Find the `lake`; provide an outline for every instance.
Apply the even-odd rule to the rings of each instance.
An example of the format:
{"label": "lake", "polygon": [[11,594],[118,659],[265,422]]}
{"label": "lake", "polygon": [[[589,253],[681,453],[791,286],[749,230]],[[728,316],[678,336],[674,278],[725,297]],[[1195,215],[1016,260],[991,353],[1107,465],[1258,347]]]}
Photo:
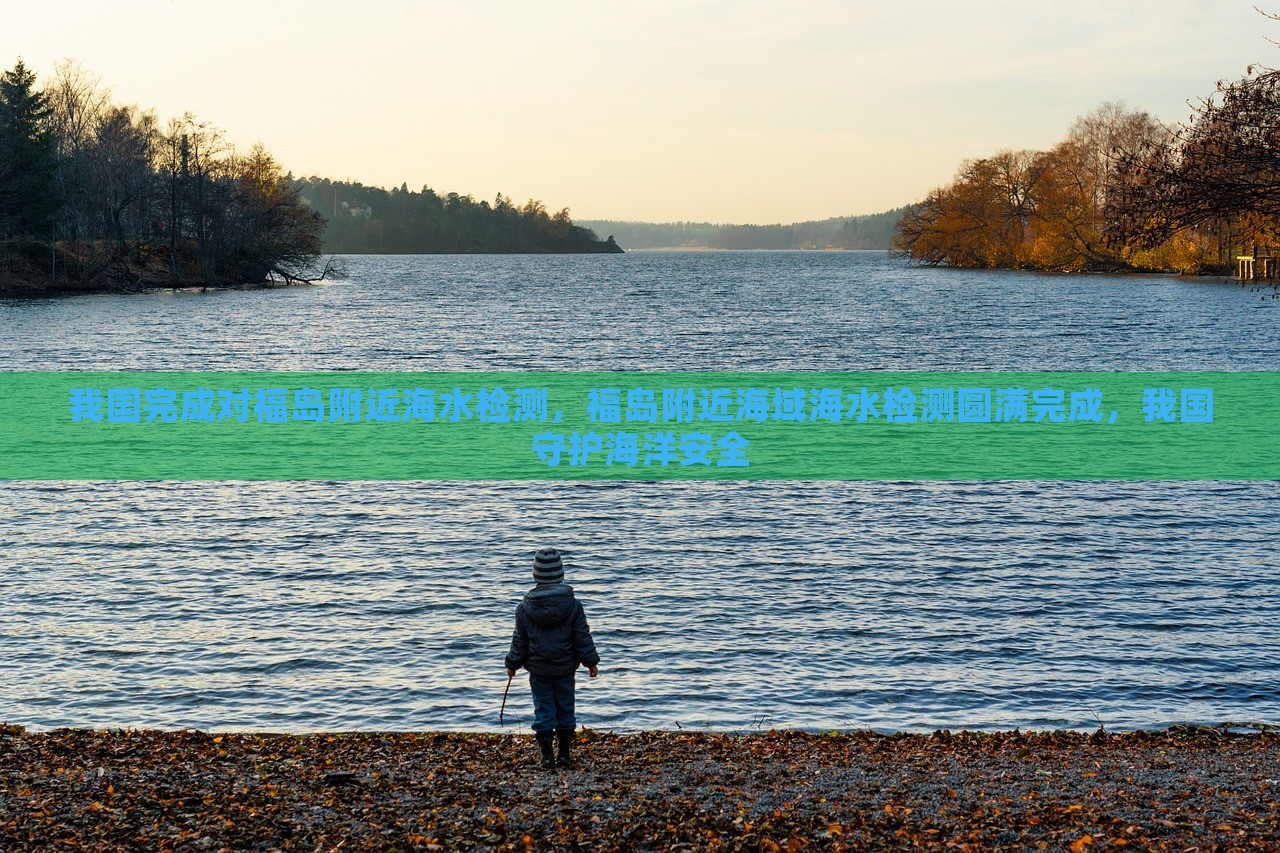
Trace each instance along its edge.
{"label": "lake", "polygon": [[[36,729],[63,726],[197,727],[208,730],[496,730],[515,604],[530,584],[531,553],[547,543],[560,547],[602,653],[600,679],[579,678],[579,721],[593,728],[878,728],[1147,727],[1177,722],[1280,721],[1280,485],[1242,482],[270,483],[30,483],[0,483],[0,718]],[[917,269],[877,252],[640,252],[605,256],[365,256],[348,258],[349,279],[312,287],[0,301],[0,370],[1280,370],[1280,300],[1220,279]],[[510,693],[507,727],[527,730],[532,708],[522,673]]]}

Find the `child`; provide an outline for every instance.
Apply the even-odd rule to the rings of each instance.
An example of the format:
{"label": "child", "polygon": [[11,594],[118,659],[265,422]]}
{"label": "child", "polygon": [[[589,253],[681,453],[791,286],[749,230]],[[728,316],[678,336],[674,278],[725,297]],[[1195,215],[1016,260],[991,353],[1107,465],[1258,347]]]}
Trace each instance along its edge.
{"label": "child", "polygon": [[[576,725],[574,706],[575,673],[580,664],[587,665],[591,679],[597,677],[599,660],[581,602],[574,597],[572,587],[565,584],[562,560],[556,549],[548,547],[538,551],[534,558],[533,575],[536,586],[526,594],[517,608],[514,634],[505,665],[510,678],[522,666],[528,669],[534,708],[533,729],[541,751],[541,768],[572,767],[570,747]],[[553,753],[552,735],[558,737],[559,757]]]}

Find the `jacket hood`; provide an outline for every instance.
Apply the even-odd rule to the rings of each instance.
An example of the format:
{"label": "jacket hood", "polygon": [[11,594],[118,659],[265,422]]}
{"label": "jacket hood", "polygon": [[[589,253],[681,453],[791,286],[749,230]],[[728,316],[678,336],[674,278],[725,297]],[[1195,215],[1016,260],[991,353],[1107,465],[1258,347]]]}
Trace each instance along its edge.
{"label": "jacket hood", "polygon": [[529,619],[540,627],[551,627],[569,621],[575,601],[572,587],[566,584],[556,584],[539,586],[527,593],[523,599],[524,610]]}

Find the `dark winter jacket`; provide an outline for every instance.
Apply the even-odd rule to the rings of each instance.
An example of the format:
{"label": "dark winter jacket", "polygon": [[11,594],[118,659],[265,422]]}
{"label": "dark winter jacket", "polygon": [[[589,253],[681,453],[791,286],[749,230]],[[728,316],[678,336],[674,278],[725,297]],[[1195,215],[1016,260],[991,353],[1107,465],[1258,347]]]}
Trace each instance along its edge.
{"label": "dark winter jacket", "polygon": [[506,658],[506,668],[514,670],[524,666],[530,673],[547,676],[561,676],[573,674],[580,664],[590,667],[598,664],[599,660],[582,605],[574,596],[572,587],[562,583],[537,586],[526,594],[516,611],[516,624],[509,652]]}

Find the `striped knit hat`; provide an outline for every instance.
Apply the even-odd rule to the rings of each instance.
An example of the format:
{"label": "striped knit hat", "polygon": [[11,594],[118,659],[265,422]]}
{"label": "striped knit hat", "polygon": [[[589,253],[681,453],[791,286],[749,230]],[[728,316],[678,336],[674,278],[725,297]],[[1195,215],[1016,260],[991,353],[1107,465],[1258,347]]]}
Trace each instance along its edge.
{"label": "striped knit hat", "polygon": [[553,546],[540,549],[535,555],[533,563],[533,575],[537,584],[541,585],[562,583],[564,579],[563,564],[559,553]]}

